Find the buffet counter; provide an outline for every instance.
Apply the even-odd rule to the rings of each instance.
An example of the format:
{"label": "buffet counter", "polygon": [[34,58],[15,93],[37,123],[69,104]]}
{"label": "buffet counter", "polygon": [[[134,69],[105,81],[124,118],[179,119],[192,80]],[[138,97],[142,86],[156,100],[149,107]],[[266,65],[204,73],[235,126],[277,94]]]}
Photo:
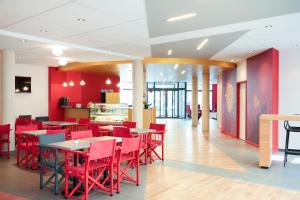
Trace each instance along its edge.
{"label": "buffet counter", "polygon": [[77,122],[78,122],[80,118],[90,118],[90,109],[88,108],[82,108],[68,107],[64,107],[64,119],[69,118],[75,118]]}

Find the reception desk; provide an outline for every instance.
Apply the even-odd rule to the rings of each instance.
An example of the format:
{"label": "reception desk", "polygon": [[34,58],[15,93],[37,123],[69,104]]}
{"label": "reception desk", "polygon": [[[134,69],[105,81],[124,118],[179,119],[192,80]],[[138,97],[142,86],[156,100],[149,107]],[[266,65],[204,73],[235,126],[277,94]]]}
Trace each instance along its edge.
{"label": "reception desk", "polygon": [[270,126],[272,121],[286,121],[284,120],[291,121],[300,121],[300,115],[289,115],[269,114],[261,114],[260,117],[259,138],[259,166],[262,168],[267,168],[271,167],[272,161],[272,137],[271,130]]}
{"label": "reception desk", "polygon": [[80,118],[90,118],[90,109],[88,108],[79,108],[68,107],[64,108],[64,119],[69,118],[75,118],[77,122],[78,122]]}

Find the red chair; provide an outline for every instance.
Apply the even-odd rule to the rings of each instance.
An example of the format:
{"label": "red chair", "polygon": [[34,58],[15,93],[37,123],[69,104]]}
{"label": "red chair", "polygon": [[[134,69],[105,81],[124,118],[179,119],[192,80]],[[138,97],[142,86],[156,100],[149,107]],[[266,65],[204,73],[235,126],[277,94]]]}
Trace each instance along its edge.
{"label": "red chair", "polygon": [[10,158],[10,124],[6,124],[4,125],[0,125],[0,155],[1,157],[4,153],[3,149],[3,145],[6,144],[7,146],[7,153],[6,151],[7,158]]}
{"label": "red chair", "polygon": [[74,122],[75,123],[76,122],[76,118],[67,118],[63,121],[68,122]]}
{"label": "red chair", "polygon": [[43,123],[40,121],[33,120],[32,123],[32,124],[36,124],[38,126],[38,130],[43,130],[44,128]]}
{"label": "red chair", "polygon": [[[17,159],[17,165],[22,164],[20,163],[25,162],[24,164],[27,169],[29,165],[29,161],[34,159],[32,155],[32,151],[34,146],[38,144],[38,139],[37,137],[26,135],[28,136],[23,135],[22,132],[27,131],[38,130],[38,126],[35,124],[31,124],[33,125],[29,125],[17,126],[16,128],[15,137],[18,139],[16,139]],[[25,155],[24,156],[21,160],[20,158],[20,154],[22,150],[23,151]]]}
{"label": "red chair", "polygon": [[92,131],[90,130],[86,130],[84,131],[77,131],[71,132],[71,138],[72,140],[76,139],[80,139],[91,138],[93,137]]}
{"label": "red chair", "polygon": [[90,124],[89,126],[89,130],[92,130],[93,137],[98,137],[107,136],[109,135],[109,131],[100,130],[99,126],[95,124]]}
{"label": "red chair", "polygon": [[78,128],[81,130],[87,130],[89,127],[90,123],[90,119],[86,118],[81,118],[79,121]]}
{"label": "red chair", "polygon": [[[148,153],[151,155],[149,155],[150,159],[150,164],[154,160],[152,156],[152,152],[159,158],[157,159],[164,160],[164,146],[165,128],[165,124],[157,124],[151,123],[150,125],[150,129],[152,129],[156,130],[156,131],[150,134],[149,144],[150,148]],[[156,151],[157,146],[158,147],[161,147],[161,155],[159,155]]]}
{"label": "red chair", "polygon": [[[117,163],[117,193],[121,192],[120,191],[120,182],[124,180],[132,182],[139,186],[140,182],[139,179],[140,175],[140,171],[139,167],[140,163],[140,156],[141,142],[141,138],[139,135],[138,137],[130,138],[123,138],[122,143],[121,149],[120,149],[118,158]],[[131,176],[128,172],[128,169],[133,169],[136,168],[136,176],[135,178]]]}
{"label": "red chair", "polygon": [[130,129],[126,127],[113,127],[113,129],[112,136],[117,137],[128,138],[133,137],[130,132]]}
{"label": "red chair", "polygon": [[16,118],[15,125],[15,129],[16,127],[16,126],[23,125],[30,125],[32,121],[30,118]]}
{"label": "red chair", "polygon": [[[91,143],[90,147],[88,152],[76,151],[66,152],[65,167],[65,198],[69,198],[73,196],[75,192],[79,192],[83,193],[83,199],[88,200],[88,194],[91,189],[100,189],[109,193],[112,197],[114,189],[113,178],[114,157],[116,144],[116,140],[105,140]],[[74,177],[79,180],[75,187],[69,192],[69,182],[70,177]],[[79,157],[83,157],[84,162],[81,164],[78,162],[77,166],[73,163],[76,158],[79,162]],[[101,179],[104,175],[104,171],[108,171],[108,176],[102,180]],[[82,184],[84,184],[84,191],[80,190],[79,189]],[[109,186],[106,185],[110,182]]]}
{"label": "red chair", "polygon": [[124,126],[130,129],[131,128],[136,128],[136,122],[134,122],[125,121],[123,122],[123,126]]}

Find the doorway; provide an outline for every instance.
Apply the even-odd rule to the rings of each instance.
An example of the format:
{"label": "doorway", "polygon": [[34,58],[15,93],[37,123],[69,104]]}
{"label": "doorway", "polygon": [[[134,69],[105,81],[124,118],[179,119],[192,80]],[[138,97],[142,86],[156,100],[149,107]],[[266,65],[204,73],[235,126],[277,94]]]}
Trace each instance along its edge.
{"label": "doorway", "polygon": [[153,82],[155,83],[147,83],[147,96],[148,102],[152,105],[156,107],[156,117],[161,118],[185,118],[186,96],[186,83],[178,83],[180,82],[172,83],[159,83]]}
{"label": "doorway", "polygon": [[246,103],[247,91],[247,83],[245,82],[239,82],[237,86],[238,92],[237,99],[239,100],[237,101],[238,107],[238,126],[237,126],[239,138],[240,139],[245,141],[246,139],[246,113],[247,111],[246,107],[247,101]]}

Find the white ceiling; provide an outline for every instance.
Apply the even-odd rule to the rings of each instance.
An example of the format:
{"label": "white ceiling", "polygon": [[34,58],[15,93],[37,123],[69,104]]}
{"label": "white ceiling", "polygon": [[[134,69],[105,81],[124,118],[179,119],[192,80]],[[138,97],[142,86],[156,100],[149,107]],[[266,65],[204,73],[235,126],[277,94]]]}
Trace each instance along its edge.
{"label": "white ceiling", "polygon": [[[199,2],[195,0],[186,1],[182,4],[177,0],[172,1],[172,6],[164,14],[153,8],[160,6],[162,10],[169,1],[149,0],[37,0],[0,0],[0,49],[15,49],[17,63],[22,63],[49,66],[57,65],[58,58],[51,54],[51,45],[60,45],[65,47],[63,56],[72,61],[92,61],[130,59],[140,59],[151,56],[151,46],[164,47],[155,56],[166,56],[166,49],[172,48],[178,44],[187,44],[191,41],[203,38],[210,38],[216,35],[229,35],[235,32],[247,32],[235,40],[231,40],[222,46],[220,41],[216,44],[208,42],[201,50],[199,58],[205,56],[214,59],[229,61],[233,59],[237,62],[272,47],[277,48],[280,52],[288,50],[300,48],[300,12],[299,0],[275,0],[278,4],[270,0],[266,0],[260,8],[262,1],[256,0],[245,0],[250,12],[245,18],[245,1],[231,0],[232,6],[225,3],[227,7],[221,6],[224,2],[217,1],[219,7],[231,13],[227,18],[221,13],[215,11],[210,5],[217,0],[209,1],[204,0]],[[211,15],[205,15],[206,23],[186,27],[190,22],[186,21],[176,22],[155,31],[152,26],[158,27],[165,22],[167,16],[176,16],[180,12],[199,12],[197,16],[203,16],[204,11]],[[178,51],[184,51],[184,56],[191,57],[197,57],[195,48],[179,45]],[[149,74],[155,79],[160,71],[150,67]],[[165,68],[167,74],[171,73],[167,66],[160,66],[159,70]],[[151,38],[148,33],[161,31]],[[210,54],[211,48],[223,46]],[[87,21],[81,22],[78,19],[83,18]],[[272,25],[272,28],[265,28],[266,25]],[[180,76],[174,75],[177,79],[181,80]],[[215,22],[221,18],[220,24]],[[47,30],[46,34],[39,30]],[[152,25],[147,25],[150,19]],[[27,39],[24,44],[21,39]],[[154,13],[156,21],[152,19]]]}

